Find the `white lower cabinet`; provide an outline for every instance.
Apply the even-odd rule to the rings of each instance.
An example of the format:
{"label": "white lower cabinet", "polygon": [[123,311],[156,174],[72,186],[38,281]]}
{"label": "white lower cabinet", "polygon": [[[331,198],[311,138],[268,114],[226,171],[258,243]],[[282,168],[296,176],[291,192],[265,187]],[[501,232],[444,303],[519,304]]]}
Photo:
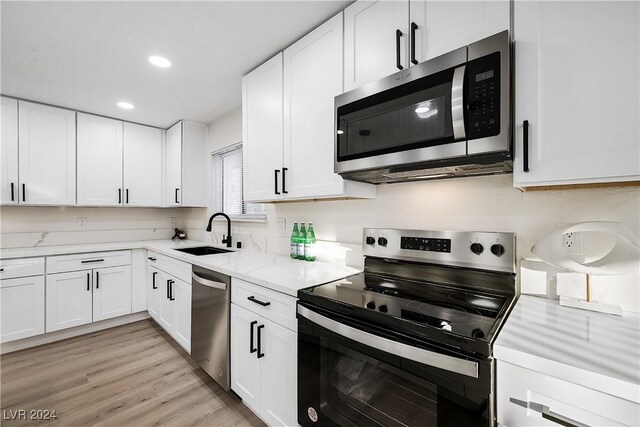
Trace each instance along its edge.
{"label": "white lower cabinet", "polygon": [[0,344],[15,340],[25,338],[44,333],[45,329],[45,299],[44,276],[38,276],[0,280]]}
{"label": "white lower cabinet", "polygon": [[160,289],[160,285],[162,277],[162,272],[155,268],[149,265],[147,277],[148,282],[147,295],[147,309],[151,317],[158,322],[159,322],[162,300],[162,292]]}
{"label": "white lower cabinet", "polygon": [[172,285],[172,290],[175,310],[174,337],[178,343],[190,353],[191,349],[190,345],[191,341],[191,284],[189,284],[180,280],[176,280]]}
{"label": "white lower cabinet", "polygon": [[93,304],[93,321],[103,320],[131,313],[131,266],[120,266],[107,268],[97,269],[93,271],[94,279]]}
{"label": "white lower cabinet", "polygon": [[248,406],[270,426],[297,426],[297,334],[291,330],[232,302],[231,307],[231,351],[232,389],[242,398],[244,403]]}
{"label": "white lower cabinet", "polygon": [[92,322],[93,295],[92,291],[93,285],[93,277],[92,270],[79,271],[46,275],[46,332],[51,332],[76,326],[87,324]]}
{"label": "white lower cabinet", "polygon": [[621,425],[636,426],[640,425],[640,406],[636,403],[535,371],[498,360],[496,373],[497,409],[498,426],[537,426],[578,425],[601,426]]}

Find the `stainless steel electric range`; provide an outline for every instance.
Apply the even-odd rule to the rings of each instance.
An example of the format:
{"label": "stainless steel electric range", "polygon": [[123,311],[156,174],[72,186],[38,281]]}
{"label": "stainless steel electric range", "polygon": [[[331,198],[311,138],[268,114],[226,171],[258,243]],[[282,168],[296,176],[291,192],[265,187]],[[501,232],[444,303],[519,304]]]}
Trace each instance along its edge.
{"label": "stainless steel electric range", "polygon": [[479,232],[454,232],[387,229],[365,229],[363,233],[364,272],[345,279],[298,291],[298,421],[303,426],[466,426],[495,424],[494,362],[492,356],[492,344],[516,297],[515,276],[515,235],[511,233]]}

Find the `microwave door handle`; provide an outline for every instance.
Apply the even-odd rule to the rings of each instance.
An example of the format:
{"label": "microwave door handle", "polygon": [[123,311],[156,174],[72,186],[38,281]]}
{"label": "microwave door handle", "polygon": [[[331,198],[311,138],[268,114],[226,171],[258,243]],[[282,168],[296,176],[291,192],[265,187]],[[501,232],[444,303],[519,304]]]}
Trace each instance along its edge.
{"label": "microwave door handle", "polygon": [[420,363],[474,378],[478,378],[478,363],[471,360],[459,358],[412,346],[382,337],[357,329],[324,316],[313,311],[305,307],[298,305],[297,310],[299,315],[318,325],[346,338],[379,350]]}
{"label": "microwave door handle", "polygon": [[463,92],[466,65],[462,65],[454,70],[454,73],[452,81],[451,96],[451,112],[454,140],[461,140],[466,138],[464,116],[464,90]]}

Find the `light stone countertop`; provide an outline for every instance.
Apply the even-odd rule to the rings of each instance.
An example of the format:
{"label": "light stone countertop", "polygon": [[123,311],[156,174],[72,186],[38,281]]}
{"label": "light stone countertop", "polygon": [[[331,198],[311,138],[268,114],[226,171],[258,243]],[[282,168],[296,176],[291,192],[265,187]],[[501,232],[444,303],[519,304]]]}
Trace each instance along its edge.
{"label": "light stone countertop", "polygon": [[640,403],[640,316],[633,313],[624,313],[623,317],[560,306],[557,300],[525,295],[521,295],[494,343],[494,357],[500,361],[504,361],[631,401]]}
{"label": "light stone countertop", "polygon": [[295,297],[298,290],[309,287],[337,280],[361,272],[354,268],[321,261],[310,262],[292,259],[287,256],[247,249],[234,250],[234,252],[201,256],[196,256],[174,250],[174,249],[201,246],[217,246],[209,243],[190,240],[177,241],[167,240],[149,240],[145,241],[100,243],[4,249],[0,249],[0,259],[63,255],[78,253],[133,249],[147,249],[205,268],[254,283]]}

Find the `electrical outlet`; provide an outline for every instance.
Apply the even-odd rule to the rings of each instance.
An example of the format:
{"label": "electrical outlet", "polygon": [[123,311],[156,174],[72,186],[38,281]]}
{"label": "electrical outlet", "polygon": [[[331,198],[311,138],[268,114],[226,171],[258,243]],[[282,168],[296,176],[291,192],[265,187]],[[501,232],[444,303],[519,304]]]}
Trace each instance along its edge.
{"label": "electrical outlet", "polygon": [[570,232],[563,234],[563,246],[568,253],[573,254],[582,254],[583,250],[583,232]]}
{"label": "electrical outlet", "polygon": [[87,226],[87,218],[85,217],[78,217],[77,219],[77,223],[80,228],[86,228]]}
{"label": "electrical outlet", "polygon": [[278,225],[278,229],[280,233],[285,233],[286,231],[286,219],[284,218],[278,218],[277,221]]}
{"label": "electrical outlet", "polygon": [[170,221],[171,227],[174,227],[175,228],[177,224],[177,220],[176,217],[170,217]]}

